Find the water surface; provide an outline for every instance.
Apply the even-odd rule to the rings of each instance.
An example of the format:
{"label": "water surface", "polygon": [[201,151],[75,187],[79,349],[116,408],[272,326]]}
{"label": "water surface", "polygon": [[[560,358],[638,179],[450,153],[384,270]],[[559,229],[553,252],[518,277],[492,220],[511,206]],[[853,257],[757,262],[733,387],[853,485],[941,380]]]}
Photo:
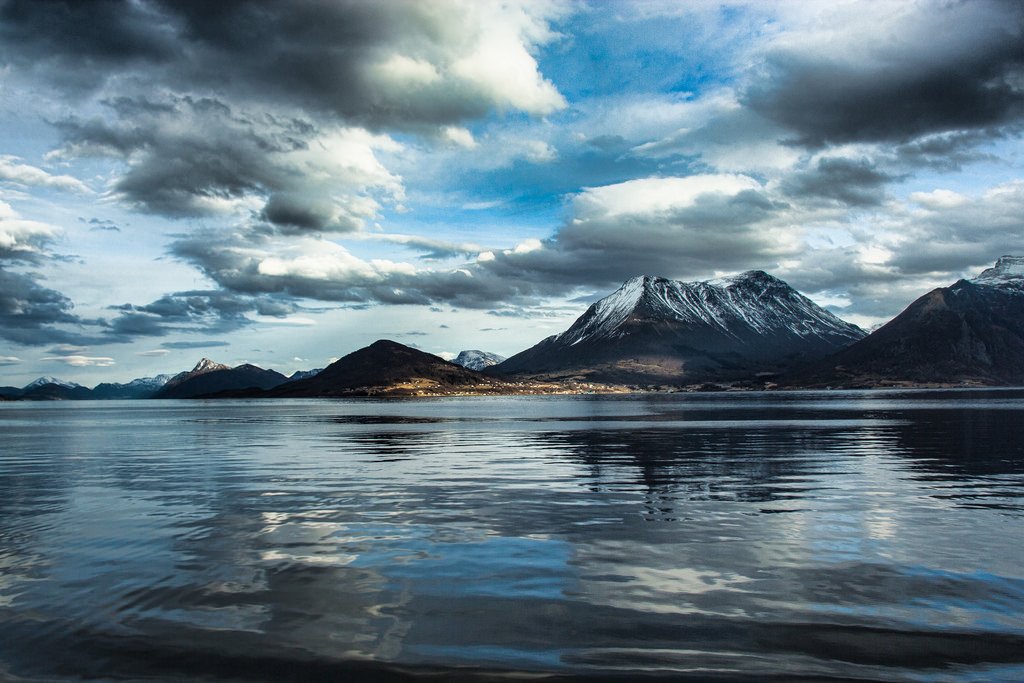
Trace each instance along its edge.
{"label": "water surface", "polygon": [[1024,391],[1001,391],[833,392],[323,401],[157,401],[0,404],[0,678],[31,680],[316,680],[433,675],[487,678],[512,671],[573,677],[657,675],[695,678],[1024,681]]}

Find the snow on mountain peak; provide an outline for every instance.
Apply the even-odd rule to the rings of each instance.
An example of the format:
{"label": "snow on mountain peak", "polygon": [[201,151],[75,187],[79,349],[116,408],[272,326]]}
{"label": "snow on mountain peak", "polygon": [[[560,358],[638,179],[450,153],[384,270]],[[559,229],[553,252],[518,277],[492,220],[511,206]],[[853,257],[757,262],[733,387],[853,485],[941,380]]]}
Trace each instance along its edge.
{"label": "snow on mountain peak", "polygon": [[1024,283],[1024,257],[1018,256],[1004,255],[997,260],[994,266],[985,270],[978,276],[969,281],[975,284],[991,286],[998,286],[1003,284],[1012,283],[1020,285]]}
{"label": "snow on mountain peak", "polygon": [[228,366],[217,363],[209,359],[204,357],[197,364],[190,372],[190,374],[202,374],[213,371],[230,369]]}
{"label": "snow on mountain peak", "polygon": [[764,333],[785,329],[801,337],[841,335],[856,339],[863,334],[860,330],[821,308],[779,279],[763,271],[753,270],[708,281],[684,282],[646,275],[632,278],[609,296],[595,303],[587,313],[558,337],[561,342],[574,345],[591,338],[614,338],[624,335],[624,326],[631,321],[668,321],[714,328],[733,338],[743,330]]}
{"label": "snow on mountain peak", "polygon": [[23,388],[25,390],[51,384],[67,388],[78,388],[82,385],[50,376],[42,376],[31,382]]}
{"label": "snow on mountain peak", "polygon": [[472,370],[480,371],[486,368],[497,364],[505,360],[505,357],[492,353],[479,350],[463,350],[450,362]]}

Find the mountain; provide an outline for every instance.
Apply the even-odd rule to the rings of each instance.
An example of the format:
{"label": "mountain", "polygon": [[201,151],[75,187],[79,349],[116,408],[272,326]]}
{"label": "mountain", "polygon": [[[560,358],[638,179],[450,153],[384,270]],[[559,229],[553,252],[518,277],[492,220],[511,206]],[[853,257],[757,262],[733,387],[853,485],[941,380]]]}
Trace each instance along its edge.
{"label": "mountain", "polygon": [[306,379],[315,376],[321,372],[324,368],[317,368],[315,369],[307,370],[301,371],[303,370],[296,371],[288,377],[288,381],[294,381],[302,379]]}
{"label": "mountain", "polygon": [[797,385],[874,386],[881,384],[945,384],[1024,385],[1024,257],[1004,256],[974,279],[959,281],[947,287],[936,289],[919,298],[895,318],[862,340],[818,363],[794,373],[786,382]]}
{"label": "mountain", "polygon": [[101,383],[95,386],[92,391],[92,399],[140,399],[149,398],[154,395],[172,379],[172,375],[163,374],[153,377],[138,378],[126,383]]}
{"label": "mountain", "polygon": [[493,353],[477,350],[463,350],[450,362],[472,370],[481,371],[488,367],[495,365],[504,361],[505,357]]}
{"label": "mountain", "polygon": [[200,375],[220,370],[227,370],[231,367],[213,361],[204,357],[196,365],[192,370],[178,373],[165,383],[164,389],[168,389]]}
{"label": "mountain", "polygon": [[616,292],[592,305],[570,328],[488,369],[488,373],[552,378],[582,376],[598,381],[640,383],[675,383],[748,377],[758,373],[775,373],[794,364],[827,355],[863,337],[865,332],[824,310],[779,279],[761,271],[749,271],[736,276],[703,282],[683,282],[643,275],[625,282]]}
{"label": "mountain", "polygon": [[27,400],[80,400],[92,398],[91,390],[76,383],[48,376],[43,376],[24,386],[20,391],[19,398]]}
{"label": "mountain", "polygon": [[504,386],[504,382],[444,360],[438,357],[390,340],[379,340],[336,361],[313,377],[287,383],[260,395],[270,397],[320,397],[374,395],[413,395],[419,393],[458,393],[464,390],[483,390]]}
{"label": "mountain", "polygon": [[[195,398],[227,391],[254,389],[270,389],[288,381],[284,375],[275,371],[263,369],[250,364],[245,364],[231,368],[203,359],[189,375],[180,381],[170,381],[152,397],[154,398],[169,399]],[[202,369],[197,374],[196,369]]]}
{"label": "mountain", "polygon": [[50,376],[43,376],[34,380],[23,387],[23,391],[29,391],[50,385],[67,389],[84,388],[82,385]]}

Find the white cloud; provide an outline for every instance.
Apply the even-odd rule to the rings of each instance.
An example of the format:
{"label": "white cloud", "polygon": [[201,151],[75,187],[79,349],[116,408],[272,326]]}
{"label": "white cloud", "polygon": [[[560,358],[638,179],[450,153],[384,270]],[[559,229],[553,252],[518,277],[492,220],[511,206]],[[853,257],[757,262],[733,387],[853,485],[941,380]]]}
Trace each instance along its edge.
{"label": "white cloud", "polygon": [[469,10],[464,18],[475,38],[473,46],[452,63],[452,74],[488,95],[499,108],[517,109],[536,115],[547,115],[566,107],[566,101],[553,84],[540,74],[537,62],[529,50],[534,46],[548,42],[556,37],[547,22],[565,10],[555,3],[535,2],[512,3],[471,1],[460,3],[461,10]]}
{"label": "white cloud", "polygon": [[91,194],[92,190],[78,179],[68,175],[53,175],[42,169],[23,163],[19,157],[8,155],[0,155],[0,181],[12,182],[20,185],[45,187],[82,194]]}
{"label": "white cloud", "polygon": [[59,235],[59,229],[53,226],[41,222],[23,219],[9,204],[0,201],[0,258],[37,258],[44,253],[43,246]]}
{"label": "white cloud", "polygon": [[470,131],[463,127],[449,126],[443,129],[442,134],[443,138],[448,142],[462,148],[469,149],[473,149],[479,146],[477,142]]}
{"label": "white cloud", "polygon": [[585,221],[593,217],[610,218],[633,215],[645,215],[668,212],[677,209],[692,207],[699,197],[710,195],[731,196],[747,190],[758,191],[762,189],[760,183],[749,176],[732,174],[705,174],[683,177],[651,178],[638,179],[601,187],[586,188],[572,201],[577,221]]}
{"label": "white cloud", "polygon": [[277,317],[265,316],[256,316],[254,320],[258,323],[275,326],[285,326],[304,327],[313,326],[317,325],[316,321],[310,318],[298,316]]}
{"label": "white cloud", "polygon": [[0,366],[6,366],[19,364],[23,361],[19,358],[14,356],[0,356]]}
{"label": "white cloud", "polygon": [[82,355],[68,355],[66,356],[55,356],[42,358],[41,361],[58,361],[74,367],[108,367],[113,365],[117,362],[113,358],[107,357],[94,357]]}
{"label": "white cloud", "polygon": [[969,202],[970,198],[965,195],[949,190],[941,189],[937,189],[929,192],[917,192],[910,194],[909,199],[915,203],[927,209],[940,210],[952,208],[963,205]]}
{"label": "white cloud", "polygon": [[383,61],[370,65],[369,70],[372,78],[386,87],[391,87],[398,89],[413,88],[434,83],[442,78],[436,66],[425,60],[412,58],[401,54],[395,54]]}

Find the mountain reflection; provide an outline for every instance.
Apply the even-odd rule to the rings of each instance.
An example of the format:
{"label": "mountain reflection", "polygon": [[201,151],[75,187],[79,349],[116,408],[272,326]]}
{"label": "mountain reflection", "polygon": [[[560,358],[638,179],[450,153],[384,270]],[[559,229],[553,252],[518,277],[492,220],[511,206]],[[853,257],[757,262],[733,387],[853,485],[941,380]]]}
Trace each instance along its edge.
{"label": "mountain reflection", "polygon": [[824,393],[814,394],[420,401],[284,402],[52,407],[3,406],[0,416],[6,440],[0,468],[0,675],[39,680],[82,678],[261,680],[406,677],[407,672],[499,671],[591,675],[653,670],[679,676],[713,673],[757,679],[771,674],[887,680],[962,671],[1009,681],[1023,668],[1024,549],[1009,541],[1024,535],[1024,395],[1017,393]]}

